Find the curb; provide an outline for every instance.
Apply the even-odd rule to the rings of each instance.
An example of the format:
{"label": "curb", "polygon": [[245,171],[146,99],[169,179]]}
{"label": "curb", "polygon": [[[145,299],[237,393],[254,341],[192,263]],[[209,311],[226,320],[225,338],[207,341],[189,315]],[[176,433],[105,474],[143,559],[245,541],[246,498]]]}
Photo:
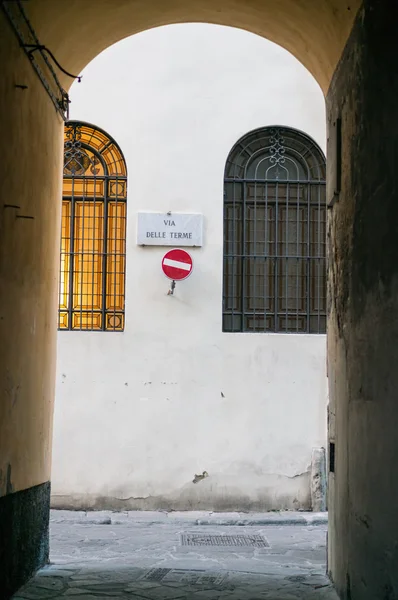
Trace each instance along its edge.
{"label": "curb", "polygon": [[116,512],[106,511],[69,511],[52,509],[49,521],[54,524],[109,525],[124,525],[133,526],[138,524],[155,525],[196,526],[292,526],[315,526],[328,525],[328,513],[297,513],[291,512],[252,514],[254,515],[236,513],[223,516],[219,513],[204,512],[198,515],[198,512],[188,513],[175,512],[135,511]]}

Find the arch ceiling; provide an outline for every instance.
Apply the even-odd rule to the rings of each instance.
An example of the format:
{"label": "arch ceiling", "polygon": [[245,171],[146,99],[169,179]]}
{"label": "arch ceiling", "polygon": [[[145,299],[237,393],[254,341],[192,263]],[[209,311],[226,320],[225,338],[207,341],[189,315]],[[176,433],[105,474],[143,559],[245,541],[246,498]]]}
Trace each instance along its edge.
{"label": "arch ceiling", "polygon": [[[47,0],[31,0],[23,5],[42,43],[49,47],[63,66],[74,73],[79,73],[98,53],[119,40],[144,30],[168,24],[188,22],[205,22],[241,28],[262,36],[284,47],[300,60],[314,76],[325,93],[350,32],[362,0],[160,0]],[[65,78],[62,83],[65,87],[70,86],[72,80]]]}

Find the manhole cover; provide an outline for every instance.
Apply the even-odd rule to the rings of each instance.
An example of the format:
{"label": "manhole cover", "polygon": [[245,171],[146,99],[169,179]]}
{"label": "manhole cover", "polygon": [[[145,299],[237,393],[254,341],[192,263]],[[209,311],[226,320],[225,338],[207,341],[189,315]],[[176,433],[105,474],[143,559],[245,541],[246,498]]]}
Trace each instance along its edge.
{"label": "manhole cover", "polygon": [[213,535],[191,534],[182,534],[181,539],[181,544],[184,546],[190,546],[201,547],[205,546],[230,547],[236,547],[265,548],[269,547],[269,544],[265,537],[256,534],[252,535]]}

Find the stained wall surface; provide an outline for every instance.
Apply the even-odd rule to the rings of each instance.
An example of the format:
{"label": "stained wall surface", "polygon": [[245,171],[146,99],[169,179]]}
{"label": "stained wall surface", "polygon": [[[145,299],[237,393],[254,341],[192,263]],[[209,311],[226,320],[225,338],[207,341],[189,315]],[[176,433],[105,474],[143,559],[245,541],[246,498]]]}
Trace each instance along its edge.
{"label": "stained wall surface", "polygon": [[4,18],[0,14],[0,54],[7,55],[0,80],[0,104],[2,119],[2,142],[0,226],[0,373],[1,390],[0,411],[0,496],[46,482],[50,479],[51,451],[51,430],[54,383],[56,324],[54,317],[57,302],[56,287],[58,277],[59,227],[62,156],[62,144],[61,135],[63,124],[26,58],[22,53]]}
{"label": "stained wall surface", "polygon": [[[128,208],[126,328],[124,333],[73,332],[61,331],[58,335],[58,354],[52,490],[53,506],[74,507],[254,509],[310,507],[309,471],[312,447],[326,446],[326,345],[325,335],[222,333],[223,174],[226,158],[235,141],[254,128],[275,124],[293,126],[310,134],[323,148],[325,144],[325,111],[323,94],[314,79],[293,56],[266,40],[243,31],[211,25],[175,25],[138,34],[103,53],[84,71],[83,82],[72,87],[71,117],[90,121],[103,128],[117,140],[126,156],[128,172]],[[197,212],[205,216],[204,248],[191,250],[195,268],[190,278],[177,286],[174,297],[167,296],[169,283],[160,270],[163,247],[138,247],[136,243],[137,210]],[[191,483],[195,474],[206,470],[210,476],[198,485]],[[112,73],[111,86],[104,85],[105,73]]]}
{"label": "stained wall surface", "polygon": [[[395,507],[398,489],[395,467],[398,452],[396,431],[397,421],[397,287],[398,283],[397,216],[398,206],[396,174],[398,118],[396,101],[398,82],[394,62],[398,49],[394,26],[398,13],[396,3],[366,1],[328,94],[329,156],[336,156],[335,129],[337,121],[341,118],[341,185],[330,212],[329,302],[328,367],[330,386],[330,441],[335,444],[335,471],[330,474],[329,571],[342,598],[353,600],[372,600],[376,598],[394,598],[398,596],[397,564],[398,560],[397,522]],[[334,169],[329,177],[330,199],[336,189]]]}
{"label": "stained wall surface", "polygon": [[[4,187],[3,206],[12,195],[12,205],[35,210],[36,220],[20,220],[4,225],[9,209],[3,210],[2,227],[7,234],[2,236],[3,252],[1,278],[4,321],[2,336],[5,355],[1,407],[3,413],[1,439],[5,449],[2,453],[2,491],[18,490],[48,479],[49,475],[54,353],[54,316],[57,279],[56,268],[58,242],[60,183],[60,150],[62,123],[44,89],[30,67],[9,25],[2,14],[2,55],[4,59],[1,92],[5,151],[2,169]],[[76,0],[69,2],[38,0],[23,6],[41,43],[47,46],[67,71],[78,72],[105,47],[134,32],[168,23],[188,21],[206,21],[226,24],[254,31],[279,43],[298,57],[312,72],[325,92],[349,33],[359,5],[359,0],[349,3],[337,0],[317,2],[316,6],[309,0],[292,0],[242,3],[238,1],[218,4],[205,0],[188,3],[143,3],[133,0],[97,1],[89,0],[83,5]],[[30,232],[21,232],[19,246],[15,248],[14,223],[26,227],[32,225]],[[18,409],[9,410],[9,396],[15,397],[15,390],[24,395]],[[72,79],[58,71],[61,82],[68,88]]]}

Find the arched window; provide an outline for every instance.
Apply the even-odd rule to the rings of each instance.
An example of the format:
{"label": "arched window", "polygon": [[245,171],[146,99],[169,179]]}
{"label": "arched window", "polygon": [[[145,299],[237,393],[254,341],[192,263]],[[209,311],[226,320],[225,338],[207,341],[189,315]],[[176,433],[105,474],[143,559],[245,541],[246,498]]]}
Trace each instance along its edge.
{"label": "arched window", "polygon": [[58,327],[62,330],[81,330],[124,331],[125,279],[127,171],[125,161],[121,151],[114,140],[102,130],[87,123],[75,121],[70,121],[65,124],[63,189]]}
{"label": "arched window", "polygon": [[286,127],[266,127],[252,132],[240,139],[231,151],[226,164],[224,188],[224,263],[223,286],[223,332],[269,332],[326,333],[326,225],[325,156],[315,142],[303,133]]}

